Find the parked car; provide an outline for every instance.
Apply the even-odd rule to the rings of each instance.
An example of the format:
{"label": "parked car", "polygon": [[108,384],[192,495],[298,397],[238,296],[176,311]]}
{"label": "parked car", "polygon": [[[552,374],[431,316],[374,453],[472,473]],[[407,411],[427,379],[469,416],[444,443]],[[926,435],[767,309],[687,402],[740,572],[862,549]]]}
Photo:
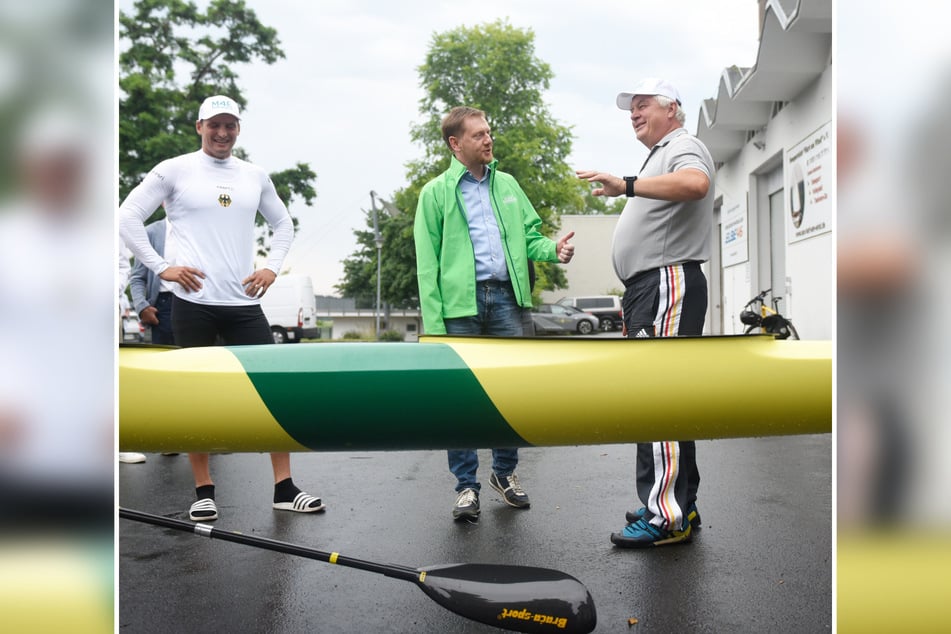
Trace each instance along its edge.
{"label": "parked car", "polygon": [[613,295],[604,295],[600,296],[587,296],[567,297],[560,299],[557,303],[561,305],[574,307],[597,316],[600,321],[599,326],[602,331],[612,331],[621,327],[623,321],[620,297]]}
{"label": "parked car", "polygon": [[532,308],[532,317],[536,334],[551,334],[568,333],[589,334],[598,328],[599,320],[597,316],[575,308],[558,304],[542,304]]}
{"label": "parked car", "polygon": [[127,314],[122,316],[122,338],[123,342],[143,342],[145,339],[145,326],[140,321],[137,313],[133,312]]}

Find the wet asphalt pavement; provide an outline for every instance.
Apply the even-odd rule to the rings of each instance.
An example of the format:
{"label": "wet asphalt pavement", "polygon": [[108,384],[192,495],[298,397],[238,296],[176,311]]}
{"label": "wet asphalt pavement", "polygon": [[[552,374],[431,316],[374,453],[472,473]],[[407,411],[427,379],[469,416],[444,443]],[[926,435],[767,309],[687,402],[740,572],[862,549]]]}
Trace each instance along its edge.
{"label": "wet asphalt pavement", "polygon": [[[508,508],[488,485],[490,452],[480,450],[481,518],[477,523],[454,523],[449,512],[455,497],[444,451],[427,451],[293,454],[294,483],[323,499],[329,509],[320,515],[271,510],[272,476],[267,454],[225,454],[211,457],[220,517],[213,526],[376,562],[418,567],[452,563],[499,563],[554,568],[576,577],[589,589],[597,610],[597,632],[820,632],[832,630],[831,434],[697,442],[701,481],[698,503],[703,525],[691,544],[644,550],[616,549],[608,536],[623,527],[625,510],[633,507],[634,446],[614,445],[521,449],[518,474],[533,503],[528,511]],[[121,519],[119,523],[119,632],[407,632],[440,633],[501,631],[460,617],[428,598],[415,584],[377,574]],[[195,493],[186,456],[149,454],[146,464],[119,464],[119,501],[122,506],[185,520]]]}

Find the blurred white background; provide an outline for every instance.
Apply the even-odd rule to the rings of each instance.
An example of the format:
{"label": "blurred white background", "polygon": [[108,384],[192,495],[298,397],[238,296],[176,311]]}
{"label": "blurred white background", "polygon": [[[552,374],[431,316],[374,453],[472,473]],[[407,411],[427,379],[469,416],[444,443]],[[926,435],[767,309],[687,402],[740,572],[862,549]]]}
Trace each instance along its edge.
{"label": "blurred white background", "polygon": [[6,631],[112,631],[113,605],[114,373],[117,310],[114,223],[115,161],[112,3],[63,0],[38,3],[0,2],[0,134],[5,150],[0,158],[0,463],[0,610]]}

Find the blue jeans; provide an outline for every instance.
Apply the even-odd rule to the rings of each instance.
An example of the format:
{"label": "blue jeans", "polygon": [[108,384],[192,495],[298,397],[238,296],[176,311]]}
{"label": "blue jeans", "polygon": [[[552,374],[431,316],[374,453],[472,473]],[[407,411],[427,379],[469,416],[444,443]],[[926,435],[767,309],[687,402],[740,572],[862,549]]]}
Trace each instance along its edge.
{"label": "blue jeans", "polygon": [[157,317],[160,323],[156,326],[151,326],[152,344],[174,345],[174,336],[172,328],[171,309],[173,294],[170,292],[160,292],[156,301]]}
{"label": "blue jeans", "polygon": [[[459,318],[445,319],[446,332],[451,335],[523,336],[523,309],[518,305],[510,282],[488,281],[476,282],[477,315]],[[478,457],[475,449],[448,450],[448,459],[449,469],[457,478],[456,493],[470,487],[478,491],[481,487],[477,479]],[[492,469],[499,476],[510,476],[515,470],[518,460],[517,448],[492,449],[493,462]]]}

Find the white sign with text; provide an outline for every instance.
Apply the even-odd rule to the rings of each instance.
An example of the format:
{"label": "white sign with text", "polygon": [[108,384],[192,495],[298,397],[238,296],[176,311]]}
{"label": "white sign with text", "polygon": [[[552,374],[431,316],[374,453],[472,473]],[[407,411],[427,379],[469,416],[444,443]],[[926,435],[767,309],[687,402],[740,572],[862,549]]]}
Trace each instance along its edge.
{"label": "white sign with text", "polygon": [[788,150],[786,154],[786,234],[788,243],[800,241],[832,230],[832,216],[835,184],[833,168],[834,152],[830,121]]}

